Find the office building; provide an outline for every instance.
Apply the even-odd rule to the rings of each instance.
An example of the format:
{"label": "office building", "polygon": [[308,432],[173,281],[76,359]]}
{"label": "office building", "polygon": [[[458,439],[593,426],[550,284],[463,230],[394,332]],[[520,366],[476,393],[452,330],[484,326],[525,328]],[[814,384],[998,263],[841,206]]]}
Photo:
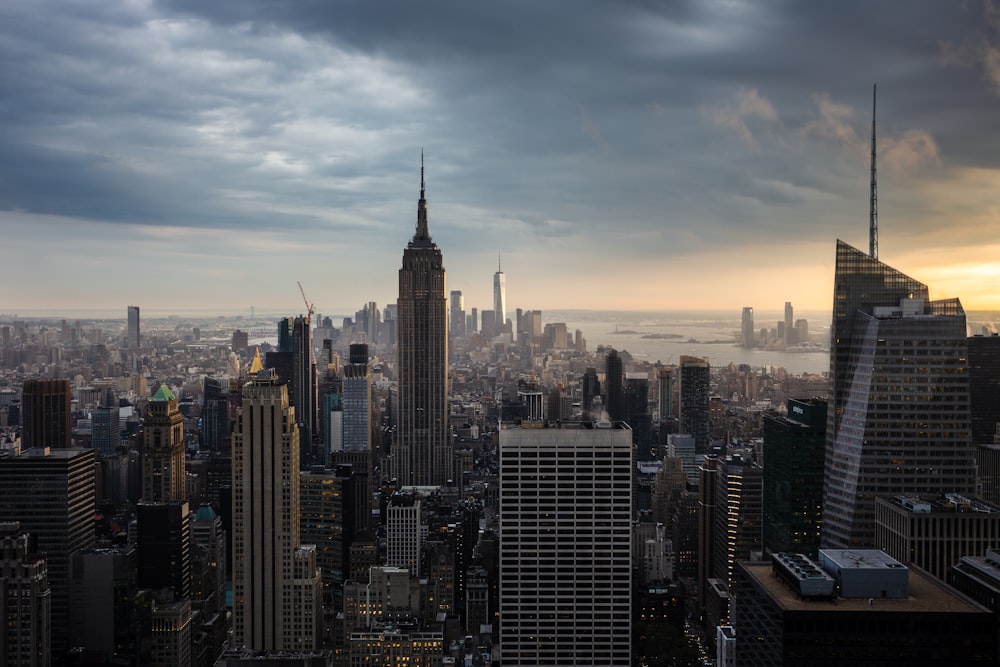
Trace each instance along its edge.
{"label": "office building", "polygon": [[121,438],[119,400],[114,390],[109,388],[104,392],[102,404],[91,412],[91,420],[92,428],[91,445],[102,458],[114,456],[117,452]]}
{"label": "office building", "polygon": [[626,420],[632,430],[633,443],[637,449],[637,461],[649,461],[653,459],[652,452],[652,417],[649,411],[649,381],[646,373],[627,373],[625,377],[624,392],[624,397]]}
{"label": "office building", "polygon": [[466,314],[464,308],[464,301],[462,292],[458,290],[453,290],[450,294],[450,334],[453,336],[460,336],[464,335],[466,328]]}
{"label": "office building", "polygon": [[36,552],[36,541],[28,534],[22,531],[19,522],[0,523],[0,611],[4,620],[0,630],[0,655],[4,656],[4,665],[20,667],[46,667],[51,664],[50,607],[51,599],[46,560]]}
{"label": "office building", "polygon": [[506,323],[506,305],[505,282],[505,274],[500,268],[498,257],[498,271],[494,274],[493,291],[494,314],[496,331],[496,335],[500,335],[505,331]]}
{"label": "office building", "polygon": [[306,316],[297,316],[292,323],[292,373],[289,399],[298,420],[300,444],[300,463],[306,466],[312,459],[312,436],[317,433],[317,398],[318,390],[316,360],[312,343],[310,318]]}
{"label": "office building", "polygon": [[[233,638],[235,643],[256,650],[308,650],[316,647],[321,618],[311,615],[315,610],[314,603],[322,598],[322,582],[316,563],[315,549],[304,550],[300,543],[300,497],[299,434],[294,408],[290,407],[286,385],[280,385],[273,369],[262,369],[243,387],[243,401],[233,439],[232,491],[233,497]],[[311,584],[313,599],[308,606],[295,607],[307,591]]]}
{"label": "office building", "polygon": [[713,557],[714,561],[712,575],[728,586],[732,585],[735,562],[740,559],[750,559],[761,551],[761,534],[763,469],[737,456],[730,456],[718,461],[715,483],[715,517]]}
{"label": "office building", "polygon": [[678,368],[680,397],[678,415],[678,432],[691,435],[695,440],[695,447],[698,454],[706,454],[709,447],[709,406],[710,384],[710,366],[705,360],[687,355],[681,355]]}
{"label": "office building", "polygon": [[427,534],[427,527],[423,525],[421,513],[422,503],[416,494],[397,492],[390,497],[386,511],[386,562],[388,566],[402,568],[417,576],[421,575],[421,558],[423,537]]}
{"label": "office building", "polygon": [[918,495],[876,499],[876,525],[875,546],[905,564],[918,566],[943,582],[947,580],[949,569],[964,556],[981,556],[988,549],[1000,545],[1000,507],[975,499],[952,493],[939,496]]}
{"label": "office building", "polygon": [[755,345],[755,336],[754,327],[753,308],[748,306],[743,308],[741,319],[741,346],[746,349],[752,349]]}
{"label": "office building", "polygon": [[141,341],[140,336],[140,308],[137,306],[128,306],[127,311],[127,326],[126,347],[130,350],[139,350]]}
{"label": "office building", "polygon": [[762,542],[765,553],[794,552],[816,557],[820,546],[822,519],[822,494],[825,462],[826,402],[818,399],[788,399],[786,415],[773,414],[763,417],[763,519]]}
{"label": "office building", "polygon": [[125,664],[147,664],[149,649],[143,650],[142,645],[149,640],[143,636],[142,615],[149,612],[147,597],[138,593],[136,550],[132,545],[118,548],[94,549],[75,553],[71,565],[71,603],[75,609],[85,609],[87,613],[75,614],[70,634],[72,647],[84,650],[87,656]]}
{"label": "office building", "polygon": [[[698,607],[704,609],[706,605],[706,593],[709,586],[708,582],[715,578],[715,560],[713,556],[715,548],[717,487],[718,467],[719,461],[715,455],[704,456],[701,463],[697,488],[697,573]],[[677,459],[668,457],[668,460],[676,461]]]}
{"label": "office building", "polygon": [[401,486],[418,485],[445,485],[452,475],[452,448],[448,425],[448,366],[446,280],[441,251],[429,235],[422,165],[421,170],[421,188],[415,234],[404,251],[399,276],[397,361],[399,401],[397,440],[393,448],[392,471]]}
{"label": "office building", "polygon": [[970,405],[970,425],[973,445],[993,444],[997,439],[997,427],[1000,422],[1000,336],[975,336],[968,338],[968,358]]}
{"label": "office building", "polygon": [[785,302],[784,311],[783,331],[784,335],[784,342],[786,346],[796,344],[798,342],[796,335],[796,331],[794,327],[793,312],[793,307],[791,302]]}
{"label": "office building", "polygon": [[342,397],[342,425],[343,431],[342,450],[346,452],[370,452],[372,447],[372,404],[371,400],[372,384],[371,371],[368,361],[368,345],[363,343],[352,343],[350,347],[349,363],[343,366]]}
{"label": "office building", "polygon": [[838,240],[831,356],[832,404],[828,407],[822,539],[825,547],[860,548],[874,545],[876,496],[952,493],[971,496],[975,494],[975,463],[970,438],[966,319],[959,300],[927,301],[927,287]]}
{"label": "office building", "polygon": [[229,443],[231,431],[229,383],[225,381],[206,376],[204,380],[204,396],[202,409],[201,450],[214,453],[228,453],[230,449]]}
{"label": "office building", "polygon": [[136,506],[137,530],[137,541],[136,545],[139,587],[162,593],[169,588],[169,594],[163,593],[160,598],[177,601],[190,597],[191,588],[190,537],[190,513],[187,501],[176,501],[148,502],[142,501]]}
{"label": "office building", "polygon": [[146,416],[143,421],[142,477],[142,499],[148,503],[186,500],[185,482],[186,478],[183,426],[183,416],[178,407],[178,400],[166,384],[162,384],[148,403]]}
{"label": "office building", "polygon": [[59,661],[69,647],[69,631],[72,616],[87,611],[70,605],[70,565],[75,554],[93,548],[95,543],[94,516],[96,507],[95,496],[95,452],[91,449],[72,448],[50,449],[33,448],[24,451],[19,455],[0,459],[0,519],[19,522],[22,530],[36,537],[38,554],[46,559],[51,597],[51,644],[53,660]]}
{"label": "office building", "polygon": [[632,440],[628,425],[620,423],[607,428],[589,428],[581,424],[564,424],[561,428],[503,427],[500,432],[500,643],[503,665],[575,664],[580,665],[629,665],[631,652],[631,490]]}
{"label": "office building", "polygon": [[71,393],[69,380],[64,379],[52,380],[25,380],[22,388],[21,411],[22,437],[22,448],[65,448],[71,445]]}
{"label": "office building", "polygon": [[607,413],[607,418],[613,422],[625,421],[626,416],[624,385],[624,371],[622,358],[614,348],[609,348],[605,359],[606,365],[604,386],[605,390],[605,405]]}
{"label": "office building", "polygon": [[601,386],[599,378],[597,374],[596,368],[588,367],[582,377],[581,385],[582,393],[581,407],[582,409],[582,421],[600,420],[601,416],[601,411],[597,402],[601,394]]}
{"label": "office building", "polygon": [[736,665],[803,667],[821,665],[988,665],[996,659],[996,621],[988,610],[926,574],[907,568],[879,550],[821,550],[819,563],[799,554],[779,554],[770,562],[737,562],[733,618],[735,631]]}

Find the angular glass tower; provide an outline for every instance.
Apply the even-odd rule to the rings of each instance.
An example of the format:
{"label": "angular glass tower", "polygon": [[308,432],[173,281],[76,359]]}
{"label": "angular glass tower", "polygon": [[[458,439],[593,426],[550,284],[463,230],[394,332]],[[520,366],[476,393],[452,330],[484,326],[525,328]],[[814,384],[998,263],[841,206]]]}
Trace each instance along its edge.
{"label": "angular glass tower", "polygon": [[835,548],[867,547],[874,544],[875,496],[936,492],[975,494],[975,467],[970,438],[969,389],[965,314],[958,299],[928,301],[928,287],[839,240],[836,261],[831,349],[832,401],[828,408],[824,486],[822,545]]}

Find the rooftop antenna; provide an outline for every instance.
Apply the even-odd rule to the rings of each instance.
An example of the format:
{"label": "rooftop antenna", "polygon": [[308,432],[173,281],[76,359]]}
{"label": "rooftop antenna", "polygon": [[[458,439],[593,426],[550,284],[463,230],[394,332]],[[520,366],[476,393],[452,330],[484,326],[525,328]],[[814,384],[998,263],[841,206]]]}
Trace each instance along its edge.
{"label": "rooftop antenna", "polygon": [[877,202],[877,181],[876,158],[876,98],[877,84],[873,84],[873,107],[871,137],[871,170],[870,193],[870,209],[869,254],[872,259],[878,259],[878,225]]}
{"label": "rooftop antenna", "polygon": [[501,258],[500,260],[501,253],[502,252],[498,251],[498,273],[500,273],[502,272],[501,265]]}

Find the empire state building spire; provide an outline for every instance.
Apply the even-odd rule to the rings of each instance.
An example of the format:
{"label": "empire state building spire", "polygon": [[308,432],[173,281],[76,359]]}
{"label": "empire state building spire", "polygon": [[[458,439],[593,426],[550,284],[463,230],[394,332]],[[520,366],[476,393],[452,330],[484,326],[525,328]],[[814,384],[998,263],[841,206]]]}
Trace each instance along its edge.
{"label": "empire state building spire", "polygon": [[413,239],[413,243],[430,243],[432,240],[429,234],[427,218],[427,205],[425,197],[424,164],[423,152],[421,154],[421,176],[420,197],[418,201],[417,222],[416,230]]}

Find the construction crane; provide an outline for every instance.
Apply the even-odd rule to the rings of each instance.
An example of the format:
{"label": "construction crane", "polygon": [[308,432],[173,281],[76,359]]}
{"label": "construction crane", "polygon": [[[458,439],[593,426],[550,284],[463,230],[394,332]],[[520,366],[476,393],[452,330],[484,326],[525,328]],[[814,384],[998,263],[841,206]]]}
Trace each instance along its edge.
{"label": "construction crane", "polygon": [[307,314],[308,320],[311,324],[314,310],[313,304],[309,301],[300,282],[297,281],[298,286],[303,299],[307,309]]}

